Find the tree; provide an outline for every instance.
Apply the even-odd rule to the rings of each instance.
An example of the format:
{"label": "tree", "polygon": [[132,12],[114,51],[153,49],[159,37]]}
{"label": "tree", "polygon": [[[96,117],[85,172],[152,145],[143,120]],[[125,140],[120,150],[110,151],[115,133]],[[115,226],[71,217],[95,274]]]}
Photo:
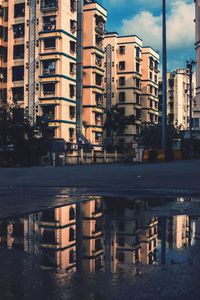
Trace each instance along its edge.
{"label": "tree", "polygon": [[112,106],[110,111],[107,111],[106,119],[105,123],[105,127],[107,134],[107,138],[110,144],[115,145],[117,144],[117,137],[124,133],[125,129],[130,125],[134,125],[135,123],[135,115],[133,115],[125,116],[124,108],[119,107],[118,105],[113,105],[115,106]]}
{"label": "tree", "polygon": [[[155,125],[144,124],[141,131],[141,136],[140,138],[142,143],[146,149],[148,149],[157,150],[162,148],[162,128],[161,124]],[[182,138],[182,135],[178,128],[176,127],[171,123],[170,122],[167,126],[167,145],[170,150],[172,147],[173,139],[178,139]]]}
{"label": "tree", "polygon": [[27,165],[35,163],[37,159],[37,150],[39,139],[36,133],[36,127],[31,125],[28,118],[24,114],[24,109],[17,106],[10,106],[6,105],[0,108],[0,147],[2,152],[8,156],[13,162],[18,163],[23,165]]}

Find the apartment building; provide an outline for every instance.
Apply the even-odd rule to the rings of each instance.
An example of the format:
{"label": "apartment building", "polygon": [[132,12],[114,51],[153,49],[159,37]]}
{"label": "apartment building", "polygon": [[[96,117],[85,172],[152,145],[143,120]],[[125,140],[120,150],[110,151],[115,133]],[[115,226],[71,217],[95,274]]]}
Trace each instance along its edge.
{"label": "apartment building", "polygon": [[[190,82],[188,69],[177,69],[173,72],[167,73],[167,110],[168,122],[173,124],[181,130],[185,130],[189,129],[190,115],[190,100],[189,95],[190,91]],[[196,76],[197,75],[193,74],[192,86],[193,100],[193,113],[194,115],[195,103],[195,96]],[[162,80],[160,80],[159,85],[159,101],[162,102]],[[162,114],[162,111],[160,111],[160,118]],[[160,110],[162,109],[162,105],[160,105]]]}
{"label": "apartment building", "polygon": [[194,128],[200,128],[200,0],[194,0],[195,4],[195,39],[196,59],[196,96],[194,110],[193,118],[193,122]]}
{"label": "apartment building", "polygon": [[159,103],[158,96],[158,91],[159,59],[159,54],[154,50],[150,47],[143,47],[142,50],[142,80],[141,84],[142,88],[141,87],[142,93],[141,97],[142,113],[142,123],[147,125],[152,124],[158,124],[158,101]]}
{"label": "apartment building", "polygon": [[104,267],[104,255],[103,232],[103,201],[101,197],[98,197],[82,203],[82,234],[83,234],[82,238],[83,252],[82,267],[84,271],[89,272],[94,272],[100,270]]}
{"label": "apartment building", "polygon": [[65,206],[58,208],[52,209],[42,212],[39,222],[40,234],[40,246],[42,257],[42,265],[51,267],[53,266],[63,270],[76,270],[76,204]]}
{"label": "apartment building", "polygon": [[0,1],[0,31],[1,29],[0,38],[0,106],[1,106],[7,102],[7,48],[8,34],[7,30],[8,26],[8,2],[6,1]]}
{"label": "apartment building", "polygon": [[134,35],[132,36],[120,36],[115,32],[105,34],[105,48],[107,53],[106,58],[106,66],[107,70],[106,87],[110,84],[110,89],[107,88],[105,99],[105,104],[111,107],[116,104],[120,110],[120,113],[126,116],[135,115],[135,120],[134,124],[129,125],[125,131],[120,133],[118,137],[118,144],[125,144],[132,143],[137,135],[140,133],[141,121],[141,102],[140,98],[141,94],[141,81],[142,73],[141,75],[142,46],[142,40],[138,37]]}
{"label": "apartment building", "polygon": [[93,145],[95,149],[99,149],[102,147],[103,139],[103,116],[104,110],[103,101],[104,89],[103,85],[104,75],[104,52],[103,43],[105,31],[105,24],[107,20],[107,11],[99,4],[94,1],[85,1],[83,13],[83,121],[84,133],[88,141]]}
{"label": "apartment building", "polygon": [[43,0],[39,1],[27,0],[22,0],[18,1],[1,1],[1,15],[0,19],[2,35],[1,36],[1,53],[7,52],[7,60],[6,64],[6,54],[1,54],[1,69],[2,73],[7,73],[7,86],[3,75],[0,75],[3,79],[0,84],[2,99],[9,104],[14,104],[24,108],[34,122],[37,115],[42,116],[44,120],[48,123],[48,129],[46,133],[47,137],[63,138],[69,142],[75,142],[76,114],[76,55],[77,13],[76,0]]}
{"label": "apartment building", "polygon": [[141,244],[140,256],[142,263],[148,264],[152,264],[157,261],[158,240],[158,219],[156,218],[152,218],[149,220],[141,220],[140,227],[140,246]]}

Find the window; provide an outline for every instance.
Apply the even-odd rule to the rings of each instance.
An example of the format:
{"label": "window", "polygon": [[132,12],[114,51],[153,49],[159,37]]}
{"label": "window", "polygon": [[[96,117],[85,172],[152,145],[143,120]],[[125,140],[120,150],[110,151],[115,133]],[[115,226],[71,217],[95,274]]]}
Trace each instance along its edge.
{"label": "window", "polygon": [[70,0],[70,9],[72,13],[73,11],[73,13],[77,11],[77,1],[75,0]]}
{"label": "window", "polygon": [[149,62],[149,63],[151,70],[154,66],[154,61],[152,57],[150,57]]}
{"label": "window", "polygon": [[139,105],[140,105],[140,94],[137,93],[135,94],[136,98],[136,104]]}
{"label": "window", "polygon": [[119,92],[119,102],[125,102],[126,98],[126,93],[124,92]]}
{"label": "window", "polygon": [[15,66],[17,67],[12,67],[12,81],[23,81],[24,79],[24,66]]}
{"label": "window", "polygon": [[150,72],[150,78],[152,81],[152,72]]}
{"label": "window", "polygon": [[69,263],[71,264],[75,262],[75,252],[73,249],[69,251]]}
{"label": "window", "polygon": [[75,218],[75,209],[72,207],[70,207],[69,212],[69,220],[74,220]]}
{"label": "window", "polygon": [[14,7],[14,18],[23,17],[25,16],[25,3],[18,3],[20,4],[15,4]]}
{"label": "window", "polygon": [[69,230],[69,241],[74,241],[75,239],[75,232],[74,228],[71,227]]}
{"label": "window", "polygon": [[70,20],[70,30],[73,35],[77,30],[77,22],[74,20]]}
{"label": "window", "polygon": [[118,246],[123,247],[124,247],[124,243],[125,245],[124,241],[124,237],[118,237]]}
{"label": "window", "polygon": [[140,70],[140,64],[138,63],[136,63],[136,72],[138,72],[139,74]]}
{"label": "window", "polygon": [[120,46],[119,49],[119,53],[121,54],[125,54],[125,46]]}
{"label": "window", "polygon": [[43,30],[45,31],[49,31],[56,30],[56,16],[46,16],[44,17],[43,18]]}
{"label": "window", "polygon": [[46,60],[48,61],[43,61],[43,75],[48,75],[55,74],[56,70],[56,61],[54,60]]}
{"label": "window", "polygon": [[153,88],[150,84],[150,92],[152,95],[153,91]]}
{"label": "window", "polygon": [[123,252],[118,252],[117,254],[117,258],[119,262],[123,263],[125,259],[125,256]]}
{"label": "window", "polygon": [[16,24],[18,25],[13,25],[13,29],[14,39],[19,38],[23,38],[24,36],[24,24]]}
{"label": "window", "polygon": [[76,97],[75,96],[75,85],[70,84],[69,86],[70,90],[70,98]]}
{"label": "window", "polygon": [[46,95],[50,94],[55,95],[55,83],[46,83],[44,84],[43,85],[43,94]]}
{"label": "window", "polygon": [[124,86],[125,84],[125,77],[119,77],[119,84],[120,86]]}
{"label": "window", "polygon": [[75,63],[71,63],[70,61],[70,75],[72,75],[72,76],[76,74],[76,64]]}
{"label": "window", "polygon": [[70,141],[73,141],[74,137],[75,137],[74,132],[75,134],[75,129],[73,128],[69,128],[69,137]]}
{"label": "window", "polygon": [[24,44],[20,45],[14,45],[13,50],[13,58],[16,59],[23,59],[24,57]]}
{"label": "window", "polygon": [[56,47],[56,38],[45,38],[44,41],[44,49],[55,49]]}
{"label": "window", "polygon": [[75,111],[75,106],[70,106],[69,109],[69,115],[71,119],[75,118],[75,114],[76,110]]}
{"label": "window", "polygon": [[155,75],[155,81],[157,84],[157,75]]}
{"label": "window", "polygon": [[139,90],[140,88],[140,79],[138,78],[136,78],[136,86]]}
{"label": "window", "polygon": [[119,70],[125,70],[125,61],[121,61],[120,63],[119,61]]}
{"label": "window", "polygon": [[136,57],[139,58],[140,58],[140,48],[138,47],[136,47]]}
{"label": "window", "polygon": [[102,134],[97,132],[95,132],[95,142],[101,142],[102,140]]}
{"label": "window", "polygon": [[98,74],[96,74],[96,80],[95,81],[96,85],[101,86],[102,82],[102,77],[103,79],[102,75]]}
{"label": "window", "polygon": [[16,88],[12,88],[13,101],[16,102],[25,100],[24,99],[24,88],[22,87],[18,87]]}
{"label": "window", "polygon": [[72,53],[76,52],[76,42],[72,41],[70,41],[70,52]]}

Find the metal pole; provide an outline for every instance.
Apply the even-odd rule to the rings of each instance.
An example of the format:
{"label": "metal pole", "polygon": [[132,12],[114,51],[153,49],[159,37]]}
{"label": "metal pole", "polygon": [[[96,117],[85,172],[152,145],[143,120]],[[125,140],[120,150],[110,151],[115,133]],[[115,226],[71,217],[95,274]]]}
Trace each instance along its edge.
{"label": "metal pole", "polygon": [[164,151],[166,151],[167,141],[167,47],[166,28],[166,0],[162,0],[163,5],[162,6],[163,23],[162,26],[162,66],[163,70],[162,71],[162,77],[163,81],[162,86],[162,147]]}
{"label": "metal pole", "polygon": [[192,106],[193,98],[192,87],[193,65],[196,63],[192,60],[188,61],[187,62],[187,67],[189,71],[189,126],[190,142],[190,155],[192,158],[193,152],[193,146],[192,142],[193,138],[192,131],[193,121],[192,117],[193,105]]}

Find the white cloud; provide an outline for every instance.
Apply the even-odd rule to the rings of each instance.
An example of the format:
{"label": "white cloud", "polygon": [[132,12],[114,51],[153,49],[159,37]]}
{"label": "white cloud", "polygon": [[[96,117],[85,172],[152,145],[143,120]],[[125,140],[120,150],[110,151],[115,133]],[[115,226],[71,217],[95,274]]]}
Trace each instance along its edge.
{"label": "white cloud", "polygon": [[[187,47],[193,47],[194,43],[194,28],[195,28],[193,20],[194,20],[194,4],[185,0],[173,0],[170,5],[167,18],[167,27],[168,45],[169,49],[183,49]],[[161,15],[157,16],[152,14],[153,13],[147,10],[143,10],[131,18],[122,20],[122,25],[119,30],[120,34],[135,34],[142,38],[145,44],[153,47],[157,50],[161,49],[162,23],[162,19]]]}

